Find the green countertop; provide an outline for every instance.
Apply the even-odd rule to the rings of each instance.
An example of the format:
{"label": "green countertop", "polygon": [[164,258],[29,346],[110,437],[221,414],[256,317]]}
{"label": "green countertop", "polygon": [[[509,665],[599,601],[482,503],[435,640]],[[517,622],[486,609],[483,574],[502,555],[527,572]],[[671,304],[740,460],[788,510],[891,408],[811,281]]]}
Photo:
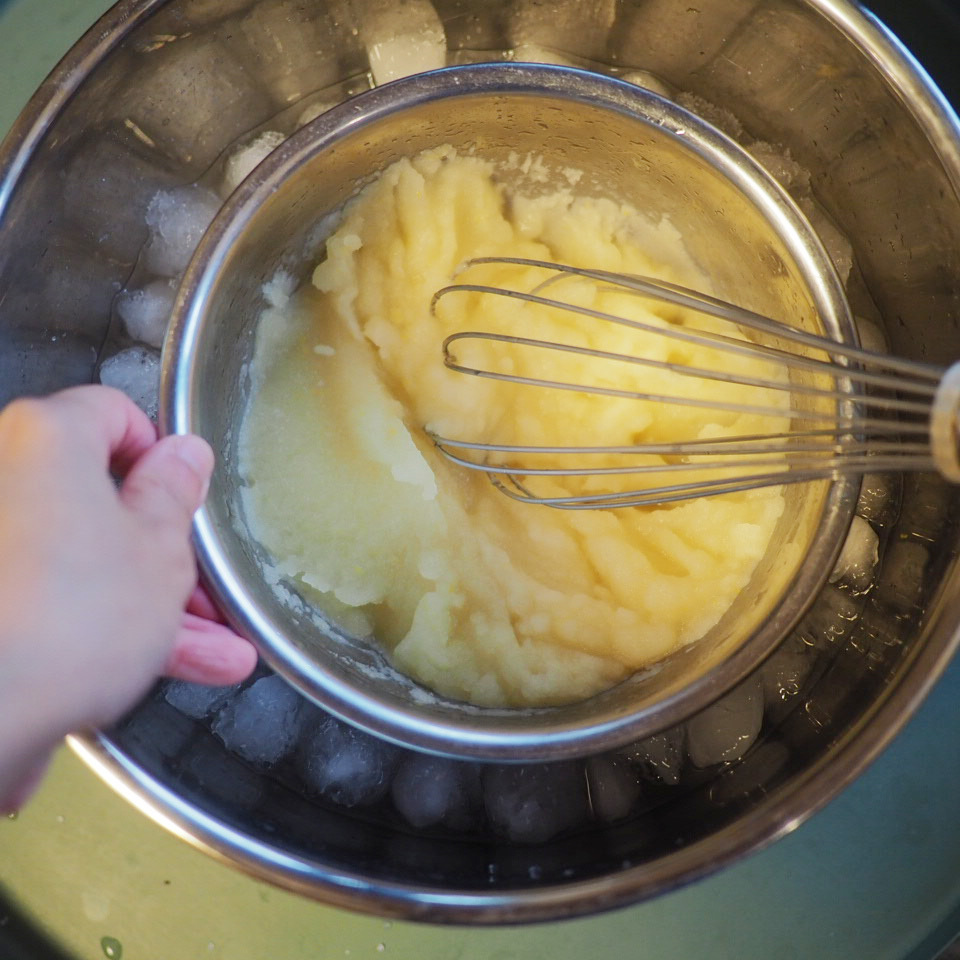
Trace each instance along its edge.
{"label": "green countertop", "polygon": [[[786,839],[707,880],[634,908],[595,918],[514,929],[436,928],[364,917],[329,908],[263,885],[218,863],[164,832],[104,786],[64,749],[39,795],[17,819],[0,822],[0,886],[17,905],[17,917],[0,910],[0,956],[40,960],[38,941],[18,954],[9,933],[26,916],[69,958],[127,960],[322,960],[387,956],[404,960],[522,960],[596,957],[656,960],[699,958],[857,960],[928,960],[960,929],[960,663],[954,664],[906,730],[859,781]],[[53,63],[108,4],[103,0],[0,0],[0,130],[6,129]]]}

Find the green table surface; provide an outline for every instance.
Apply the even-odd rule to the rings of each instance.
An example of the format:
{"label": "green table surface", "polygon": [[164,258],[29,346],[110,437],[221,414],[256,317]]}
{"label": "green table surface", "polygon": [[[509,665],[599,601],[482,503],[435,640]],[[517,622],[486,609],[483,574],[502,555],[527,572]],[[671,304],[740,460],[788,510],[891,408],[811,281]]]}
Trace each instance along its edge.
{"label": "green table surface", "polygon": [[[590,919],[506,929],[421,926],[356,915],[314,903],[255,881],[203,855],[163,831],[103,785],[67,750],[62,751],[38,797],[14,820],[0,821],[0,887],[17,907],[13,915],[0,908],[0,960],[40,958],[39,939],[20,951],[3,936],[26,918],[67,957],[90,960],[196,960],[324,960],[383,956],[411,960],[519,960],[581,958],[788,960],[928,960],[960,930],[960,662],[956,662],[890,749],[850,788],[785,839],[706,880],[638,906]],[[109,4],[104,0],[0,0],[0,131],[7,128],[52,65]]]}

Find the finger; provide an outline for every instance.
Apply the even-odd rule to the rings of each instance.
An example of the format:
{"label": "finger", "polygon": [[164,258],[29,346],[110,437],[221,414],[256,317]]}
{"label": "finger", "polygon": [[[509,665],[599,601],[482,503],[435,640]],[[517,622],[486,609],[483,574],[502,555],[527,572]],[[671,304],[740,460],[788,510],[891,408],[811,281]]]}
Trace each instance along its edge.
{"label": "finger", "polygon": [[174,650],[164,669],[165,676],[207,685],[228,685],[240,682],[250,675],[256,666],[257,654],[252,644],[235,634],[227,627],[188,613],[184,615],[177,637]]}
{"label": "finger", "polygon": [[143,411],[119,390],[101,385],[88,385],[66,389],[39,401],[50,408],[63,422],[70,435],[82,437],[93,446],[98,460],[121,476],[157,441],[157,434],[154,425]]}
{"label": "finger", "polygon": [[12,814],[18,812],[35,792],[44,778],[51,761],[53,753],[52,747],[39,757],[30,758],[14,775],[11,786],[6,789],[0,796],[0,816]]}
{"label": "finger", "polygon": [[191,435],[165,437],[149,449],[129,470],[120,491],[121,500],[134,512],[159,524],[188,532],[193,515],[204,500],[214,464],[214,456],[208,444],[200,438]]}
{"label": "finger", "polygon": [[210,597],[203,585],[197,584],[186,605],[186,611],[199,617],[221,624],[226,624],[226,619]]}

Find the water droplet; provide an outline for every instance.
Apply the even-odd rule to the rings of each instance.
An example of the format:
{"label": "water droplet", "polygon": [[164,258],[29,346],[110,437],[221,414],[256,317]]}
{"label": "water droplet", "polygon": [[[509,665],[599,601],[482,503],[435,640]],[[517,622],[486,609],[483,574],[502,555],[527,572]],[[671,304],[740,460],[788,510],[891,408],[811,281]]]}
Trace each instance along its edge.
{"label": "water droplet", "polygon": [[105,935],[100,942],[103,953],[110,960],[119,960],[122,956],[122,944],[116,939]]}

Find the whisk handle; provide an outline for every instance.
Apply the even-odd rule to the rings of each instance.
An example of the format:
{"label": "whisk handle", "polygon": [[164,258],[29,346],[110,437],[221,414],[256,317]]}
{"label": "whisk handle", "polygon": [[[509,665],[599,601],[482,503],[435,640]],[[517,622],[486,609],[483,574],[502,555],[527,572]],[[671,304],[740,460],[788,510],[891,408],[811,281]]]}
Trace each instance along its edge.
{"label": "whisk handle", "polygon": [[944,374],[937,388],[933,401],[930,418],[930,435],[931,451],[936,468],[944,478],[953,482],[960,482],[960,361],[950,366]]}

